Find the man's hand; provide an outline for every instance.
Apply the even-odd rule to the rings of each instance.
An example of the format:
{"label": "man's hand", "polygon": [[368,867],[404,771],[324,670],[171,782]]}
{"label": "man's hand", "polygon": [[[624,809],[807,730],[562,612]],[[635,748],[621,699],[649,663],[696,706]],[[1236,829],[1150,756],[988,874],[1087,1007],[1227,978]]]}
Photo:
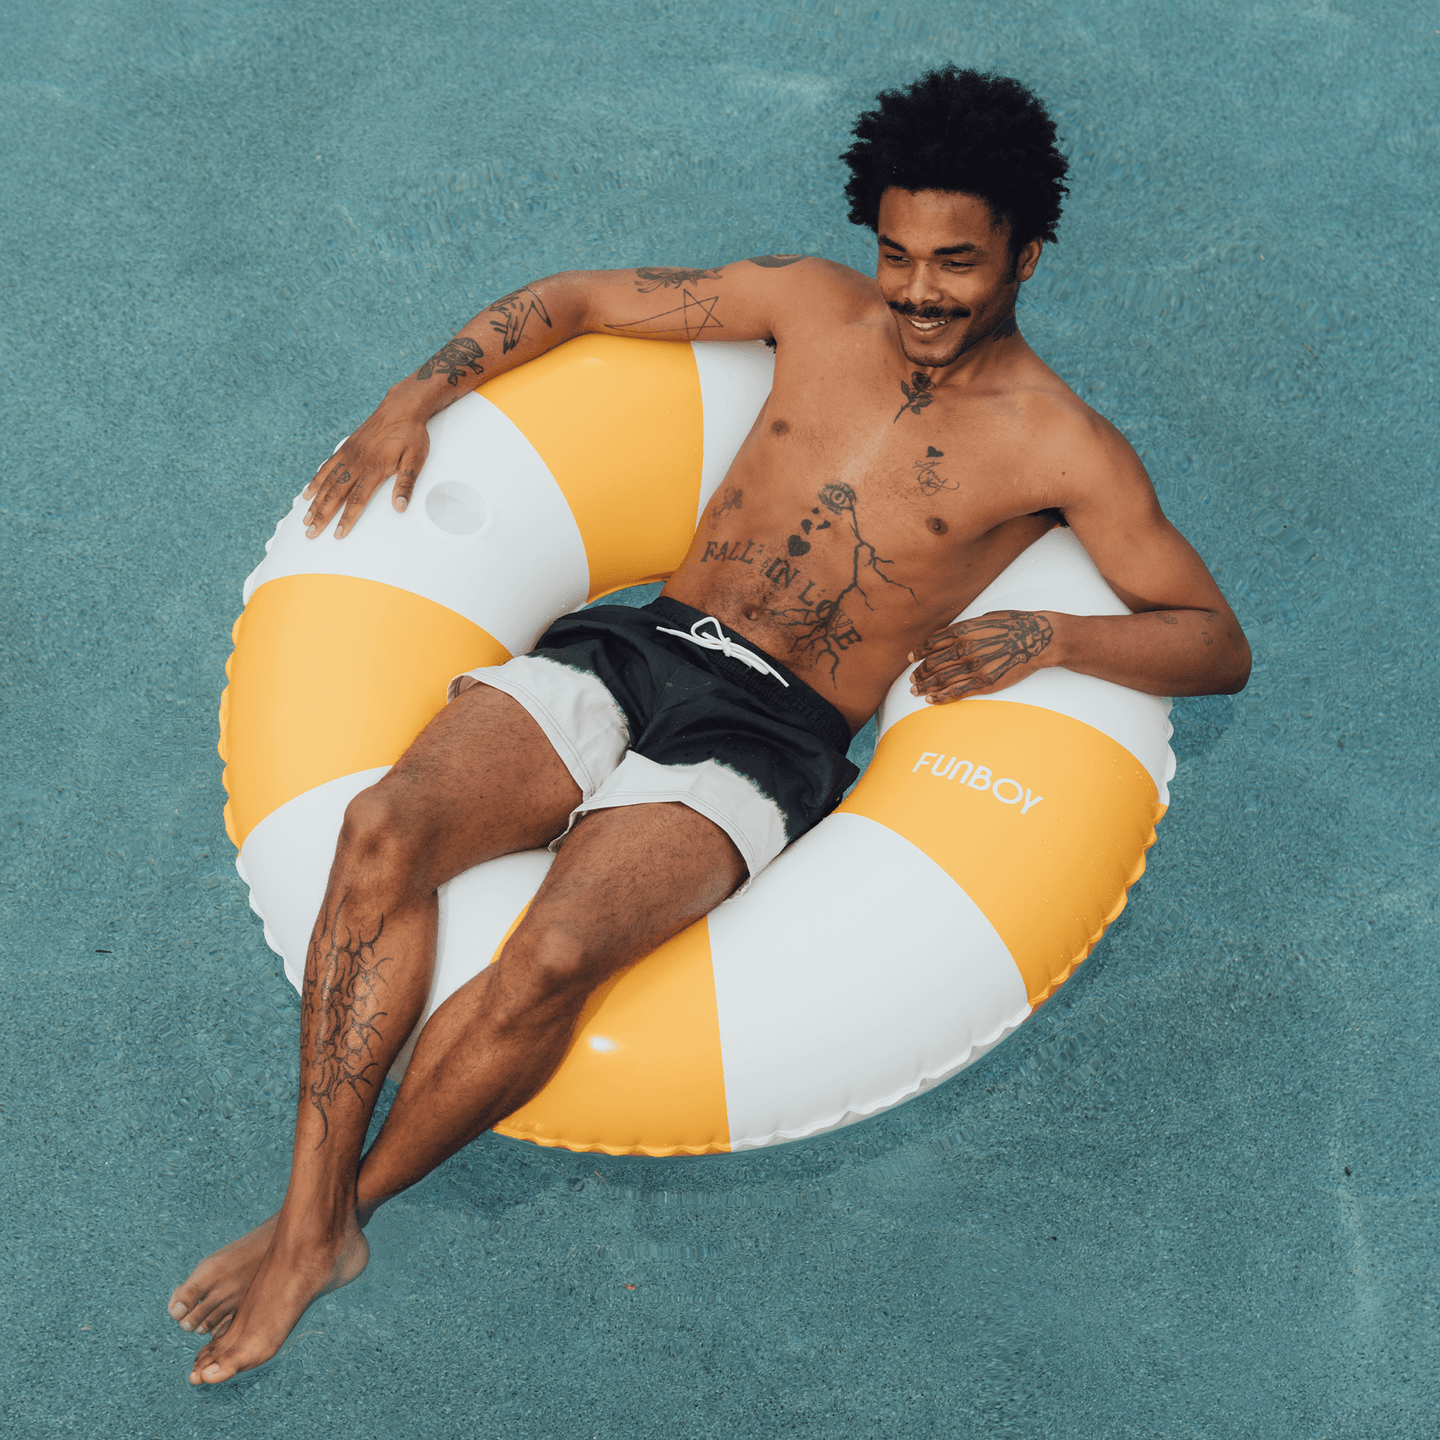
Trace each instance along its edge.
{"label": "man's hand", "polygon": [[1041,658],[1054,636],[1050,621],[1044,613],[1011,610],[994,612],[943,628],[909,656],[910,662],[921,661],[912,676],[911,693],[924,698],[927,703],[945,703],[978,694],[991,693],[1014,684],[1051,661]]}
{"label": "man's hand", "polygon": [[430,446],[426,424],[412,411],[399,409],[387,400],[352,434],[318,472],[303,493],[312,502],[305,516],[306,534],[312,538],[321,533],[343,503],[344,509],[334,535],[338,539],[348,533],[376,489],[391,476],[396,477],[392,504],[397,511],[405,510]]}

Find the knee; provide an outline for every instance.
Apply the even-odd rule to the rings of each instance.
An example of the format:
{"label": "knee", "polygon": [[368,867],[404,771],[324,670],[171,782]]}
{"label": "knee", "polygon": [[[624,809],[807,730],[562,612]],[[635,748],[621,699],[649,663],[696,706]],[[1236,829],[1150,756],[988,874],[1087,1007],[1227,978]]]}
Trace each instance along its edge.
{"label": "knee", "polygon": [[347,806],[337,848],[337,861],[346,868],[362,868],[376,874],[404,878],[414,873],[423,847],[423,836],[418,835],[405,810],[383,786],[378,785],[361,792]]}
{"label": "knee", "polygon": [[563,1010],[581,1005],[597,981],[583,946],[572,937],[550,926],[538,925],[516,931],[502,957],[504,980],[500,1009],[512,1020],[555,1009]]}

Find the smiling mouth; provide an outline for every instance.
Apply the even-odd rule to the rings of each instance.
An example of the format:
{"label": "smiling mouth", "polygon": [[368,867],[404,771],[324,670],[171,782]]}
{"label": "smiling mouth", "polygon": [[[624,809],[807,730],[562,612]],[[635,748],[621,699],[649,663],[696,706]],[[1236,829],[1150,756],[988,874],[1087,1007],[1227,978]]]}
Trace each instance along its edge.
{"label": "smiling mouth", "polygon": [[895,313],[898,319],[904,322],[912,331],[921,336],[931,336],[936,334],[956,319],[967,318],[963,315],[955,314],[938,316],[909,314],[897,309]]}

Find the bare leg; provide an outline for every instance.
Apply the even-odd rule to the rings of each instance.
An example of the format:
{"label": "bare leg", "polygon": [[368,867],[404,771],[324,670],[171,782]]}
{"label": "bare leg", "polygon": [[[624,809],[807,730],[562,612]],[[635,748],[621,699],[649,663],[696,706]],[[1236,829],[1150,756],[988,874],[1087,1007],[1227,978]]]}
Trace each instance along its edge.
{"label": "bare leg", "polygon": [[[230,1325],[198,1354],[191,1380],[216,1383],[271,1358],[314,1297],[358,1274],[351,1248],[365,1245],[356,1220],[414,1182],[538,1091],[562,1059],[586,999],[595,987],[703,915],[731,893],[744,874],[744,863],[729,837],[711,821],[682,805],[669,803],[595,812],[577,825],[499,961],[454,994],[428,1021],[381,1134],[366,1158],[358,1187],[355,1172],[331,1161],[328,1136],[314,1153],[297,1151],[291,1186],[270,1244]],[[303,1201],[307,1224],[289,1223],[286,1214]],[[332,1112],[329,1135],[340,1129]]]}
{"label": "bare leg", "polygon": [[349,806],[323,904],[309,946],[302,997],[300,1094],[290,1183],[280,1215],[205,1260],[173,1294],[169,1311],[187,1330],[219,1330],[232,1315],[267,1249],[296,1251],[297,1283],[309,1286],[323,1262],[320,1287],[343,1283],[364,1268],[366,1250],[354,1220],[353,1188],[366,1128],[390,1064],[412,1029],[428,992],[434,957],[438,886],[482,860],[544,844],[561,830],[580,797],[572,778],[534,721],[509,697],[483,685],[469,690],[435,718],[388,775]]}

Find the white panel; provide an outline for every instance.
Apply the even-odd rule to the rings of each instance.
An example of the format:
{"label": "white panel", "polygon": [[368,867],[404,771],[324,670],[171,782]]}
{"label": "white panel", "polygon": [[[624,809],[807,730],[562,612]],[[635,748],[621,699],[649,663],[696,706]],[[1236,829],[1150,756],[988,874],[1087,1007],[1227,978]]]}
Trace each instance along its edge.
{"label": "white panel", "polygon": [[[235,867],[251,890],[251,906],[264,922],[266,942],[283,958],[287,977],[298,992],[302,986],[307,948],[324,893],[345,809],[353,797],[388,773],[385,766],[339,778],[296,797],[261,821],[247,838]],[[472,869],[441,888],[437,961],[425,1009],[389,1074],[398,1081],[402,1077],[420,1028],[439,1005],[489,963],[507,930],[537,890],[554,858],[544,850],[507,856]]]}
{"label": "white panel", "polygon": [[774,354],[763,342],[692,342],[701,385],[704,421],[704,455],[696,523],[727,471],[769,394],[773,380]]}
{"label": "white panel", "polygon": [[307,540],[301,520],[308,503],[298,496],[267,546],[266,557],[245,583],[245,602],[262,583],[283,575],[341,574],[393,585],[444,605],[487,630],[513,654],[526,653],[553,618],[582,605],[589,591],[589,573],[583,543],[562,492],[535,449],[515,425],[482,394],[472,393],[427,422],[432,444],[409,507],[402,515],[391,507],[392,480],[378,488],[353,530],[341,541],[333,537],[338,515],[320,536]]}
{"label": "white panel", "polygon": [[732,1146],[741,1150],[824,1131],[888,1108],[965,1067],[1030,1014],[1024,983],[998,933],[958,885],[914,845],[867,817],[837,813],[801,839],[756,879],[747,891],[711,914],[710,929]]}
{"label": "white panel", "polygon": [[[1169,718],[1172,701],[1059,668],[1047,668],[984,700],[1033,705],[1067,715],[1106,733],[1127,749],[1151,775],[1161,804],[1168,804],[1168,780],[1174,776],[1175,762],[1168,743],[1173,731]],[[1057,528],[1047,533],[1020,555],[957,619],[962,621],[999,609],[1047,610],[1086,615],[1122,615],[1131,613],[1113,593],[1078,540],[1069,529]],[[893,685],[877,717],[881,735],[901,718],[924,707],[924,701],[909,694],[913,666],[906,669]]]}
{"label": "white panel", "polygon": [[250,888],[250,906],[263,919],[266,941],[283,959],[287,976],[297,991],[301,988],[308,944],[324,893],[344,812],[352,798],[384,776],[390,767],[379,767],[349,774],[317,787],[293,799],[261,820],[248,835],[235,864],[238,872]]}

